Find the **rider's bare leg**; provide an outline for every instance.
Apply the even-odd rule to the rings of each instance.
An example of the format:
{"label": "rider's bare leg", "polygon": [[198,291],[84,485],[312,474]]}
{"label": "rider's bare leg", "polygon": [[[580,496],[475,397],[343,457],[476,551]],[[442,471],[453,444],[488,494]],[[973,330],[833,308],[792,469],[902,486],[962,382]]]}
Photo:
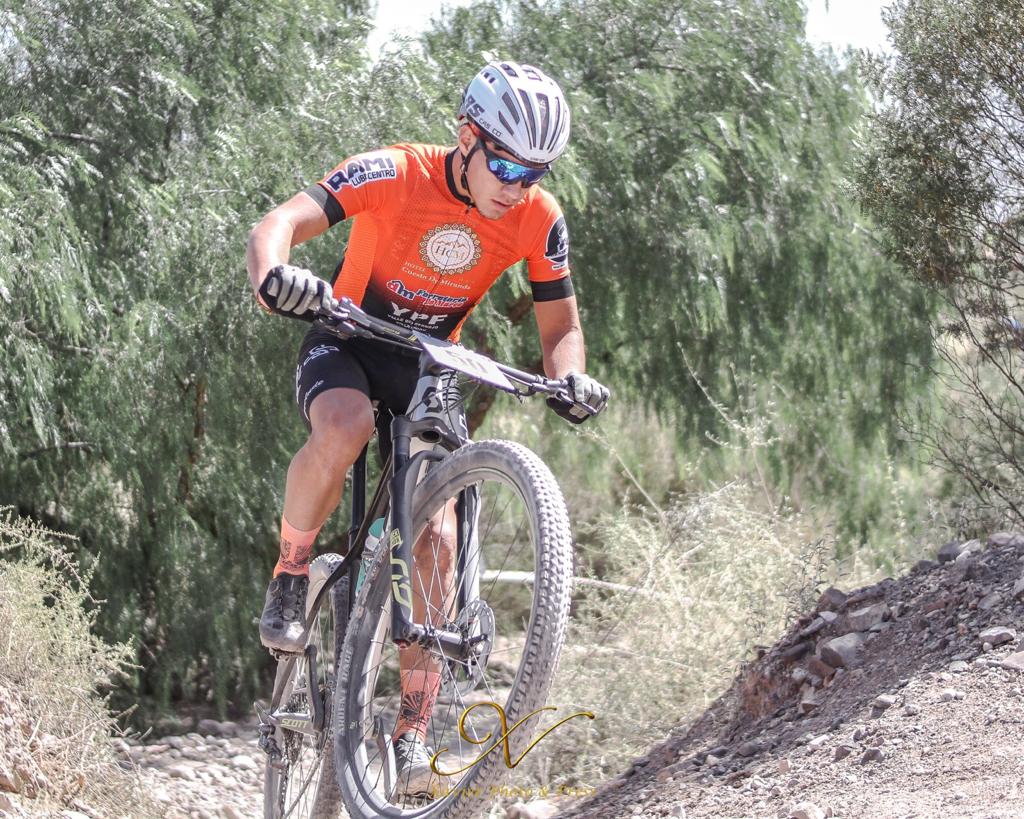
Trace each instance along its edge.
{"label": "rider's bare leg", "polygon": [[306,442],[293,457],[287,475],[281,537],[281,556],[275,572],[303,573],[307,571],[313,543],[320,528],[336,507],[341,497],[347,472],[372,434],[374,427],[373,410],[370,401],[363,393],[351,388],[337,388],[324,391],[314,398],[309,411],[312,430]]}
{"label": "rider's bare leg", "polygon": [[309,562],[317,533],[340,499],[346,474],[372,433],[374,425],[372,407],[368,398],[356,389],[336,388],[325,391],[314,398],[310,407],[311,433],[305,444],[294,456],[288,471],[281,525],[280,556],[267,592],[263,611],[260,618],[260,636],[262,644],[273,650],[292,653],[301,651],[307,637],[303,614],[308,586]]}

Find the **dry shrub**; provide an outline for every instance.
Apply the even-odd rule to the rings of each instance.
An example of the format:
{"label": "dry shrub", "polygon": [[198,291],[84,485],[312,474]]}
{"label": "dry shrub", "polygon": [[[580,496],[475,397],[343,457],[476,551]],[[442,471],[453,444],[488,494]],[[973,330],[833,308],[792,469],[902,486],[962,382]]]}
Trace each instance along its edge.
{"label": "dry shrub", "polygon": [[162,814],[142,793],[135,776],[119,767],[109,739],[117,726],[100,691],[110,685],[130,655],[127,645],[108,646],[91,633],[97,603],[88,594],[89,577],[80,573],[62,537],[0,509],[0,790],[17,791],[21,808],[34,817],[68,806],[93,816],[124,816],[129,808],[133,816]]}

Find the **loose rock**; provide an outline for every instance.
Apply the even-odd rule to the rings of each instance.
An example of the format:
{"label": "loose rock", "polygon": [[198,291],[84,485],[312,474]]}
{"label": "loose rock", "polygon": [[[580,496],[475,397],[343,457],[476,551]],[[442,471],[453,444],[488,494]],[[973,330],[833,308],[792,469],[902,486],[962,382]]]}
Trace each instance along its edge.
{"label": "loose rock", "polygon": [[841,608],[846,604],[847,596],[845,593],[834,587],[830,587],[823,592],[819,600],[817,606],[818,610],[827,609],[836,610]]}
{"label": "loose rock", "polygon": [[755,755],[763,749],[763,743],[759,741],[748,741],[739,745],[736,751],[736,755],[742,757],[750,757]]}
{"label": "loose rock", "polygon": [[807,670],[813,675],[823,680],[830,678],[835,673],[836,669],[831,665],[820,658],[812,655],[807,662]]}
{"label": "loose rock", "polygon": [[885,753],[880,747],[871,747],[866,750],[862,756],[860,761],[862,765],[872,762],[877,762],[885,760]]}
{"label": "loose rock", "polygon": [[1024,672],[1024,652],[1016,652],[1003,659],[999,664],[1000,667],[1009,670]]}
{"label": "loose rock", "polygon": [[550,802],[545,800],[537,800],[527,803],[517,802],[506,810],[506,819],[548,819],[556,814],[558,810],[556,806]]}
{"label": "loose rock", "polygon": [[950,562],[956,559],[962,550],[962,543],[959,541],[949,541],[940,548],[937,553],[937,558],[940,563]]}
{"label": "loose rock", "polygon": [[191,781],[197,778],[196,772],[191,767],[184,765],[174,765],[167,768],[168,775],[172,777]]}
{"label": "loose rock", "polygon": [[824,810],[812,802],[806,801],[795,804],[790,810],[788,815],[789,819],[826,819],[826,814]]}
{"label": "loose rock", "polygon": [[853,746],[845,743],[839,745],[835,748],[833,757],[834,761],[839,761],[851,755],[856,748]]}
{"label": "loose rock", "polygon": [[1015,629],[1003,626],[995,626],[984,630],[978,636],[983,643],[987,642],[995,646],[1015,640],[1017,636]]}
{"label": "loose rock", "polygon": [[233,767],[240,770],[253,771],[257,770],[259,766],[257,764],[251,757],[244,755],[235,755],[230,761]]}
{"label": "loose rock", "polygon": [[897,697],[890,694],[883,694],[878,696],[874,699],[872,704],[873,708],[879,711],[887,710],[897,702]]}
{"label": "loose rock", "polygon": [[1006,547],[1019,549],[1024,548],[1024,534],[1008,532],[999,532],[989,536],[987,543],[988,547]]}
{"label": "loose rock", "polygon": [[889,607],[884,603],[875,603],[852,612],[848,614],[846,619],[847,627],[852,631],[865,631],[881,623],[890,616]]}
{"label": "loose rock", "polygon": [[864,640],[864,635],[853,632],[842,636],[831,639],[823,644],[821,648],[821,658],[830,665],[836,668],[842,667],[847,668],[855,667],[859,662]]}

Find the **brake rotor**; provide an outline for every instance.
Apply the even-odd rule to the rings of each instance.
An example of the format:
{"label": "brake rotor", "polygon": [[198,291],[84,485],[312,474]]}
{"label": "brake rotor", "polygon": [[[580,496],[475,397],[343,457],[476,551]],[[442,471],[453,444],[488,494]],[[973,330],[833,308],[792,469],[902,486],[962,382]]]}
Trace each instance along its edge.
{"label": "brake rotor", "polygon": [[473,640],[473,645],[465,660],[447,657],[443,658],[448,672],[442,675],[441,691],[446,695],[463,697],[478,686],[481,682],[494,644],[495,630],[495,618],[492,610],[484,600],[476,599],[468,604],[458,615],[453,625],[454,629],[460,632],[466,640]]}

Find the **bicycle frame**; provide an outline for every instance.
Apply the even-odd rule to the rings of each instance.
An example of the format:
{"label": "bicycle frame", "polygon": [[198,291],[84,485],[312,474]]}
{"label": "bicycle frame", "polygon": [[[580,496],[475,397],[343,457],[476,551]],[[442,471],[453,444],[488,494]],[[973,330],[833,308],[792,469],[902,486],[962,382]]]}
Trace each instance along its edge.
{"label": "bicycle frame", "polygon": [[[367,510],[366,505],[365,447],[353,472],[352,513],[348,554],[325,582],[308,611],[317,612],[323,596],[345,572],[354,572],[355,561],[360,558],[371,521],[382,516],[390,499],[392,518],[386,543],[390,551],[392,594],[392,639],[400,648],[414,644],[439,646],[451,657],[464,660],[478,638],[464,639],[460,634],[412,622],[412,494],[424,463],[439,461],[469,440],[463,414],[450,404],[458,371],[471,378],[520,396],[544,393],[564,403],[572,403],[564,380],[554,380],[526,373],[442,341],[367,315],[345,298],[320,314],[320,327],[344,339],[360,337],[419,352],[418,382],[406,413],[394,418],[391,425],[392,455],[383,477]],[[474,498],[466,496],[457,500],[458,567],[473,576],[473,567],[467,565],[466,545],[474,536]],[[459,593],[459,606],[464,606],[474,591],[462,583]],[[425,443],[426,447],[415,452],[413,441]],[[354,602],[354,582],[350,586],[350,609]],[[452,419],[458,419],[463,429],[453,429]]]}

